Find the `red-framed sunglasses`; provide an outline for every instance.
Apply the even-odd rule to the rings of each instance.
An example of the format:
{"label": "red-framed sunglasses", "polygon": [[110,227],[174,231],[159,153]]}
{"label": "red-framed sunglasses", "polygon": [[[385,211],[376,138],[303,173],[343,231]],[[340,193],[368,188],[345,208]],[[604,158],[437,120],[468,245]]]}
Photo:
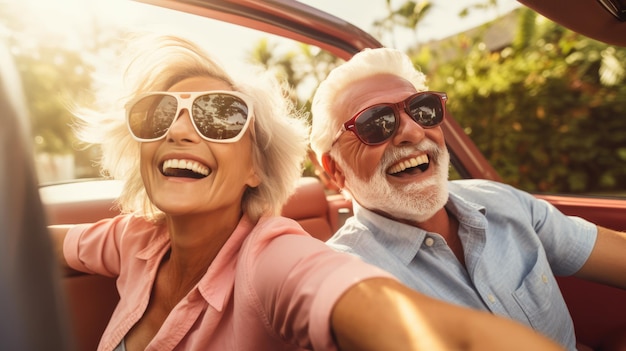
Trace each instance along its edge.
{"label": "red-framed sunglasses", "polygon": [[345,123],[333,139],[333,145],[343,133],[347,131],[353,132],[361,142],[367,145],[378,145],[383,143],[393,136],[398,128],[400,119],[400,111],[403,110],[419,125],[423,128],[432,128],[437,126],[443,121],[445,114],[445,103],[447,100],[447,94],[442,92],[424,91],[412,95],[402,101],[395,103],[384,103],[373,105],[362,110]]}

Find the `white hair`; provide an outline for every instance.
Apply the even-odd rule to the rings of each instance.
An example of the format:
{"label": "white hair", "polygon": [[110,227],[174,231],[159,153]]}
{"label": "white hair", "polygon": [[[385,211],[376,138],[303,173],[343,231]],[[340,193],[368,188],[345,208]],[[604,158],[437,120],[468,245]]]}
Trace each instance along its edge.
{"label": "white hair", "polygon": [[75,127],[79,138],[86,143],[100,144],[102,151],[100,165],[105,174],[126,181],[118,203],[123,212],[136,212],[154,221],[163,219],[163,214],[149,199],[138,167],[140,144],[132,138],[126,126],[122,106],[127,101],[145,92],[166,90],[178,82],[191,77],[210,77],[224,81],[234,90],[247,94],[254,107],[254,137],[253,164],[262,182],[258,187],[246,189],[242,201],[242,207],[251,219],[255,220],[265,214],[277,215],[293,191],[300,176],[307,149],[308,126],[305,119],[286,97],[282,85],[267,72],[261,72],[245,81],[237,82],[211,57],[197,45],[181,37],[149,34],[134,37],[129,46],[136,49],[129,53],[130,62],[126,67],[124,78],[127,85],[120,90],[121,97],[112,97],[121,102],[105,109],[75,109],[75,114],[78,119]]}
{"label": "white hair", "polygon": [[410,58],[404,53],[398,50],[389,48],[377,48],[375,49],[366,49],[356,54],[348,61],[332,70],[324,81],[319,85],[314,96],[311,109],[312,115],[312,127],[310,137],[311,147],[320,162],[323,154],[330,150],[333,138],[345,120],[345,116],[336,116],[332,115],[335,97],[352,84],[369,77],[382,74],[388,74],[398,76],[410,82],[418,92],[427,90],[425,75],[416,69]]}

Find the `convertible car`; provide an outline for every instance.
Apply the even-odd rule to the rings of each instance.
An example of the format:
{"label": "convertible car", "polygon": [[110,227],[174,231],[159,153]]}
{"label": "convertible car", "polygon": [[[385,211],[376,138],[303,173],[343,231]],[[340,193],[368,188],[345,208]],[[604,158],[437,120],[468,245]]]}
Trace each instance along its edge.
{"label": "convertible car", "polygon": [[[300,2],[288,0],[142,0],[142,2],[176,11],[180,11],[285,37],[321,48],[340,58],[347,59],[364,48],[381,47],[381,43],[368,33],[341,19]],[[33,232],[33,226],[40,230],[41,225],[89,222],[118,214],[113,204],[122,186],[116,180],[88,180],[41,186],[39,192],[25,191],[17,195],[14,188],[9,196],[20,196],[33,202],[30,208],[10,206],[3,202],[1,219],[12,218],[16,225],[8,226],[3,223],[3,242],[18,242],[25,239],[19,232]],[[69,340],[57,337],[57,343],[48,346],[62,345],[82,351],[94,350],[118,299],[113,279],[96,276],[84,276],[62,277],[59,292],[60,308],[53,309],[46,315],[61,319],[60,324],[56,323],[55,333],[67,333]],[[573,318],[579,343],[588,349],[601,350],[626,350],[626,291],[603,286],[569,277],[559,278],[559,283]],[[548,18],[584,35],[615,45],[626,46],[626,3],[622,0],[522,0],[520,2]],[[320,179],[313,177],[303,177],[296,191],[282,213],[299,221],[306,230],[321,240],[327,240],[352,212],[352,202],[340,194],[328,191]],[[600,225],[626,231],[626,200],[602,197],[536,194],[553,204],[566,214],[580,216]],[[461,177],[501,180],[497,172],[489,163],[451,115],[442,124],[454,167]],[[3,169],[12,172],[14,176],[0,177],[3,183],[2,197],[6,199],[9,194],[7,183],[20,177],[29,181],[13,164],[14,160],[4,155]],[[33,299],[47,294],[30,289],[27,296]],[[22,298],[19,291],[8,291],[7,298]],[[11,150],[3,145],[2,153],[11,154]],[[42,204],[41,213],[32,209]],[[46,219],[39,222],[31,216]],[[56,290],[57,284],[52,280],[52,288]],[[20,345],[20,339],[16,335],[16,345]]]}

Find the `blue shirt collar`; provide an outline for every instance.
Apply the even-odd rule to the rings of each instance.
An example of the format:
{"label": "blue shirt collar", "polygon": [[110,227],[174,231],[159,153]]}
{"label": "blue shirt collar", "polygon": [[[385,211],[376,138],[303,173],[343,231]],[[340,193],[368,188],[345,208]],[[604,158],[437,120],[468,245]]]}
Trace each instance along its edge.
{"label": "blue shirt collar", "polygon": [[[421,247],[429,232],[417,227],[402,223],[378,214],[361,206],[358,202],[353,200],[353,208],[355,218],[369,229],[373,238],[399,258],[404,264],[408,265],[413,259]],[[462,225],[480,228],[485,228],[486,224],[484,217],[486,210],[484,206],[467,201],[463,198],[457,195],[450,193],[445,208],[456,217]]]}

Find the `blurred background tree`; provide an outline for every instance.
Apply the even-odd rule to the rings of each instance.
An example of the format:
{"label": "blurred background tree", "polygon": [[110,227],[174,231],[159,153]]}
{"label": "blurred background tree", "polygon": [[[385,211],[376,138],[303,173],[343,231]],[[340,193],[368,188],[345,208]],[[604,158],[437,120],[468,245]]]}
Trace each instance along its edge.
{"label": "blurred background tree", "polygon": [[415,64],[428,75],[430,89],[446,91],[450,97],[448,105],[450,114],[455,117],[506,182],[529,191],[576,193],[605,193],[623,191],[626,183],[626,91],[625,77],[626,48],[613,47],[587,38],[539,17],[531,10],[521,8],[508,15],[515,23],[515,37],[504,46],[489,48],[484,38],[489,30],[501,31],[498,21],[487,24],[474,37],[463,33],[448,39],[438,51],[426,45],[412,52]]}
{"label": "blurred background tree", "polygon": [[[483,26],[436,42],[417,44],[409,53],[417,67],[427,74],[430,89],[448,92],[448,112],[458,121],[499,173],[505,182],[531,192],[612,194],[625,191],[626,175],[626,50],[589,39],[553,23],[524,8],[519,8]],[[416,31],[432,5],[429,1],[406,1],[395,8],[386,0],[388,13],[374,23],[378,37],[384,37],[398,27],[408,27]],[[493,11],[496,6],[496,0],[488,0],[464,9],[457,15],[465,16],[472,11]],[[301,76],[300,65],[284,71],[288,75]],[[286,65],[293,59],[284,57],[273,61]],[[335,65],[321,66],[327,69]]]}
{"label": "blurred background tree", "polygon": [[88,32],[75,31],[76,38],[68,38],[39,25],[42,21],[37,18],[23,15],[26,11],[23,6],[29,5],[10,2],[0,6],[0,36],[13,55],[22,79],[24,92],[28,105],[34,146],[41,179],[45,181],[59,177],[98,177],[100,173],[93,161],[98,158],[99,152],[96,147],[86,149],[78,144],[71,128],[73,117],[69,109],[71,103],[78,101],[86,103],[90,103],[94,80],[93,77],[95,69],[93,61],[120,46],[116,41],[117,30],[101,25],[94,17]]}
{"label": "blurred background tree", "polygon": [[32,119],[32,134],[35,139],[35,148],[36,152],[61,153],[72,152],[72,132],[67,126],[70,121],[71,117],[63,102],[64,94],[80,94],[82,90],[87,91],[90,87],[92,67],[84,61],[78,51],[59,46],[59,38],[42,37],[33,33],[32,25],[27,17],[17,15],[20,11],[17,6],[3,6],[0,11],[7,34],[5,38],[8,46],[14,57],[22,78],[26,97]]}

